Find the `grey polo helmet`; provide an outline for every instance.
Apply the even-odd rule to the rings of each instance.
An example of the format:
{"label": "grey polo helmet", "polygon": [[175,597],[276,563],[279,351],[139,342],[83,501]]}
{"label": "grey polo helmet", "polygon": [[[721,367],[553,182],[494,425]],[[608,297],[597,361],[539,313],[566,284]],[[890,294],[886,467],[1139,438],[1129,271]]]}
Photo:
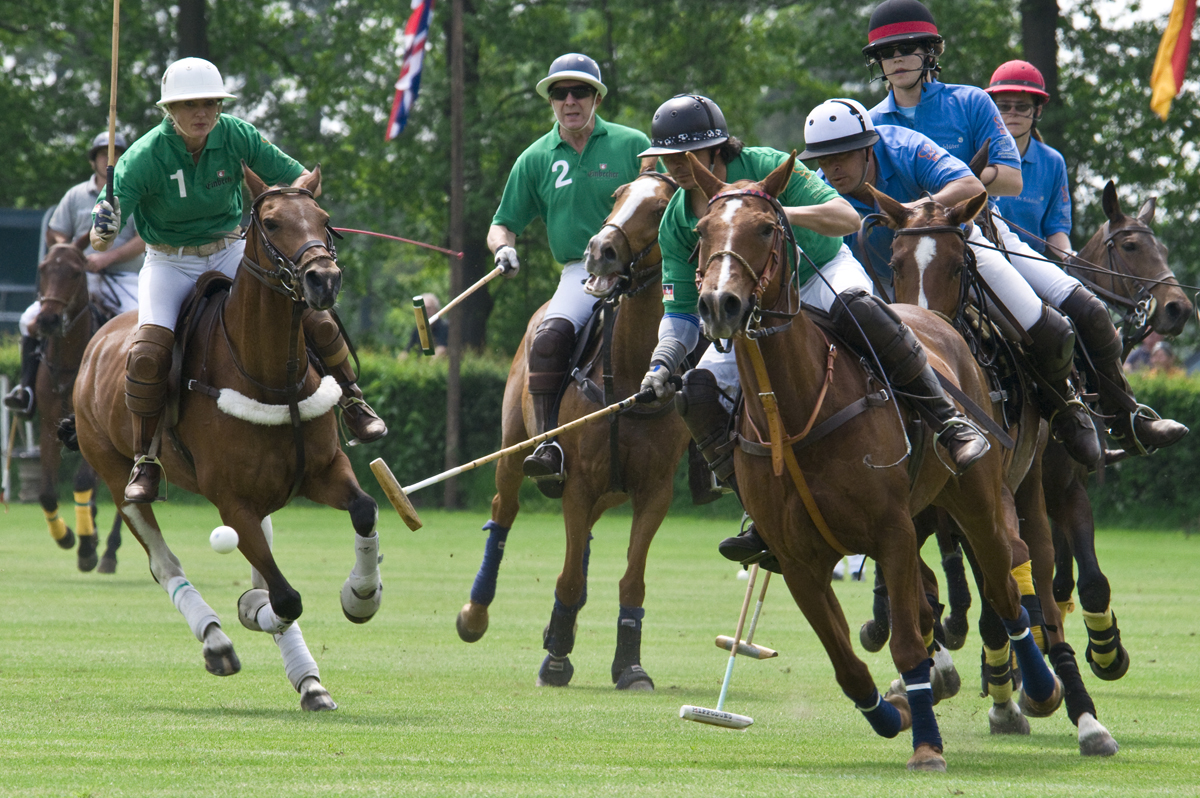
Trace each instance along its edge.
{"label": "grey polo helmet", "polygon": [[651,127],[651,147],[639,153],[639,157],[660,155],[705,149],[719,145],[730,138],[726,121],[720,108],[710,99],[696,94],[680,94],[661,104],[653,116]]}
{"label": "grey polo helmet", "polygon": [[868,111],[857,100],[838,98],[825,101],[811,111],[805,122],[804,133],[806,149],[797,157],[802,160],[816,159],[830,155],[848,152],[872,146],[880,139]]}
{"label": "grey polo helmet", "polygon": [[548,98],[548,92],[553,83],[564,80],[576,80],[594,87],[602,99],[607,93],[607,88],[602,81],[600,68],[596,61],[588,56],[577,53],[569,53],[558,57],[552,63],[546,76],[537,83],[535,88],[538,94],[544,98]]}
{"label": "grey polo helmet", "polygon": [[[95,136],[88,151],[88,160],[94,160],[98,151],[107,149],[109,141],[109,135],[107,131],[103,131]],[[127,142],[124,136],[119,132],[114,135],[114,148],[124,151],[128,148]]]}

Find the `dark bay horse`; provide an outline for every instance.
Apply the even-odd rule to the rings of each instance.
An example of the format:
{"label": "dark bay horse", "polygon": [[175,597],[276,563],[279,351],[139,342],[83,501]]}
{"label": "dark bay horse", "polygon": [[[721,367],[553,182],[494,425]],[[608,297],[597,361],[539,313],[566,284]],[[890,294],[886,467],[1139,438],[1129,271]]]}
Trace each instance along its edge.
{"label": "dark bay horse", "polygon": [[[586,601],[586,579],[592,527],[606,510],[631,500],[633,514],[625,575],[620,579],[617,642],[611,675],[617,689],[653,690],[653,682],[639,662],[645,586],[644,575],[648,548],[671,504],[674,471],[691,437],[671,405],[649,413],[622,415],[619,420],[615,463],[609,423],[596,423],[565,433],[558,440],[564,452],[566,478],[562,500],[566,535],[565,565],[556,582],[554,607],[543,640],[547,654],[538,673],[538,686],[565,686],[574,674],[569,657],[574,645],[576,617]],[[610,369],[599,355],[565,389],[559,413],[560,425],[636,393],[658,339],[657,329],[663,313],[658,222],[677,185],[662,175],[650,171],[618,189],[613,210],[588,247],[589,292],[610,302],[607,314],[619,308],[612,331]],[[520,454],[498,460],[491,520],[484,526],[490,537],[469,601],[459,613],[456,626],[463,641],[474,642],[484,635],[506,539],[519,510],[518,494],[523,477]],[[531,438],[534,428],[533,405],[527,390],[527,351],[545,307],[534,314],[508,376],[503,405],[503,447]],[[611,374],[611,390],[604,391],[605,373]]]}
{"label": "dark bay horse", "polygon": [[[735,453],[735,466],[745,505],[780,564],[791,594],[827,650],[839,685],[879,735],[891,737],[911,726],[914,750],[907,767],[918,771],[946,769],[933,705],[930,653],[934,616],[925,594],[912,516],[930,504],[944,507],[966,531],[985,575],[984,595],[1005,623],[1022,670],[1027,702],[1049,712],[1061,699],[1061,688],[1034,644],[1011,567],[1018,515],[1006,485],[1001,447],[996,445],[964,474],[953,475],[937,457],[931,435],[912,448],[900,410],[890,401],[867,409],[822,438],[819,444],[797,450],[793,446],[808,430],[879,389],[855,356],[840,356],[823,331],[798,306],[798,291],[791,283],[785,214],[775,198],[787,186],[795,155],[760,183],[722,184],[693,157],[689,158],[697,183],[711,201],[699,224],[700,315],[707,338],[733,338],[745,403],[738,425],[742,438],[770,446],[771,458],[751,454],[743,444]],[[844,615],[830,583],[834,565],[848,552],[865,553],[881,564],[891,596],[891,656],[907,690],[881,698],[866,665],[855,655]],[[988,385],[966,344],[950,324],[925,309],[897,305],[899,317],[918,337],[930,362],[978,404],[987,405]],[[910,449],[922,456],[912,478],[903,464]]]}
{"label": "dark bay horse", "polygon": [[[281,652],[288,680],[300,695],[303,710],[336,709],[296,622],[302,612],[301,596],[288,582],[271,556],[271,513],[286,505],[294,494],[349,512],[355,532],[356,563],[342,589],[342,610],[357,623],[369,620],[380,604],[376,502],[363,492],[339,443],[334,407],[341,392],[329,375],[322,379],[307,359],[301,319],[307,308],[322,310],[333,307],[342,283],[327,227],[329,218],[313,198],[321,192],[319,166],[289,187],[270,187],[244,166],[245,184],[254,198],[243,260],[228,294],[215,293],[189,328],[177,332],[188,341],[183,363],[177,420],[162,439],[161,459],[168,481],[208,498],[238,535],[238,548],[251,566],[252,588],[238,600],[238,617],[248,629],[271,633]],[[76,426],[80,448],[116,496],[121,496],[135,457],[131,417],[124,400],[125,359],[136,328],[136,314],[124,314],[105,326],[88,345],[75,390]],[[202,646],[206,669],[217,676],[236,674],[241,665],[218,617],[186,577],[182,567],[165,542],[150,504],[123,503],[119,510],[148,555],[152,577],[164,588]]]}
{"label": "dark bay horse", "polygon": [[[1096,710],[1079,673],[1073,649],[1065,642],[1059,608],[1053,594],[1054,545],[1047,512],[1056,477],[1048,472],[1043,455],[1048,437],[1026,390],[1021,423],[1025,429],[1039,430],[1036,453],[1025,469],[1010,469],[1007,477],[1020,521],[1020,536],[1028,550],[1033,586],[1025,585],[1023,600],[1033,616],[1040,610],[1044,622],[1045,646],[1063,684],[1069,717],[1077,726],[1081,753],[1088,755],[1111,755],[1118,747],[1107,730],[1096,720]],[[969,199],[949,209],[930,199],[906,206],[874,191],[877,204],[896,233],[892,255],[897,301],[914,303],[952,318],[960,312],[966,246],[959,226],[970,221],[983,208]],[[995,705],[989,710],[989,724],[993,734],[1029,734],[1029,724],[1006,698],[1011,691],[1007,662],[997,669],[991,661],[984,674]],[[985,642],[985,654],[1000,647],[1003,637],[998,620],[985,605],[981,612],[980,630]],[[918,525],[925,538],[936,531],[938,519],[925,516]],[[971,552],[967,550],[978,579],[981,574]]]}
{"label": "dark bay horse", "polygon": [[[55,244],[38,267],[38,298],[41,307],[29,333],[40,340],[41,357],[34,388],[38,410],[41,477],[39,500],[45,514],[51,536],[62,549],[71,549],[77,536],[59,515],[58,486],[61,452],[57,431],[60,421],[72,414],[72,394],[85,348],[104,320],[105,311],[89,297],[84,250],[88,239],[84,236],[70,244]],[[116,513],[103,556],[97,558],[95,472],[85,459],[80,465],[73,480],[76,528],[78,533],[77,565],[85,573],[98,567],[101,573],[116,573],[116,553],[121,541],[121,518]]]}

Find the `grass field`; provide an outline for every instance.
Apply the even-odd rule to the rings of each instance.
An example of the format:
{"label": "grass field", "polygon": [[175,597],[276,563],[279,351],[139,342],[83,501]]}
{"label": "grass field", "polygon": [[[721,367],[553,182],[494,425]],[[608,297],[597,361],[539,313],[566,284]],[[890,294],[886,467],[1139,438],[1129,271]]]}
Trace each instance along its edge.
{"label": "grass field", "polygon": [[[561,521],[553,516],[522,516],[512,531],[488,634],[472,646],[459,641],[452,626],[483,553],[482,515],[425,513],[426,529],[412,534],[388,508],[381,521],[385,599],[378,617],[362,627],[345,622],[336,596],[353,562],[349,518],[330,509],[288,509],[275,516],[277,559],[306,602],[302,628],[339,709],[335,713],[302,714],[271,639],[240,627],[235,600],[248,586],[248,567],[239,554],[217,555],[206,540],[219,519],[210,507],[158,505],[157,509],[190,579],[219,613],[244,665],[241,674],[221,680],[204,672],[199,646],[163,591],[150,579],[142,549],[127,535],[116,576],[78,573],[74,555],[52,545],[37,505],[14,505],[0,523],[0,796],[443,796],[915,795],[1200,795],[1200,665],[1197,661],[1200,606],[1195,577],[1200,540],[1179,533],[1104,531],[1099,541],[1132,667],[1122,682],[1099,682],[1082,662],[1084,627],[1078,613],[1067,620],[1088,686],[1121,751],[1112,759],[1082,759],[1065,712],[1034,723],[1028,738],[990,738],[985,700],[977,698],[977,637],[957,657],[965,689],[937,708],[950,770],[944,775],[906,773],[909,738],[877,739],[838,688],[828,661],[781,582],[772,587],[756,639],[782,652],[775,661],[738,660],[726,708],[756,718],[750,730],[738,732],[681,721],[680,704],[715,705],[727,655],[712,644],[715,634],[732,634],[745,584],[714,550],[729,523],[690,519],[667,522],[651,551],[642,662],[657,684],[654,694],[617,694],[609,673],[615,641],[617,580],[623,568],[628,518],[612,517],[597,525],[588,606],[580,615],[573,684],[564,690],[534,687],[562,551]],[[870,583],[846,582],[837,589],[855,628],[869,613]],[[863,655],[881,688],[896,675],[885,653]]]}

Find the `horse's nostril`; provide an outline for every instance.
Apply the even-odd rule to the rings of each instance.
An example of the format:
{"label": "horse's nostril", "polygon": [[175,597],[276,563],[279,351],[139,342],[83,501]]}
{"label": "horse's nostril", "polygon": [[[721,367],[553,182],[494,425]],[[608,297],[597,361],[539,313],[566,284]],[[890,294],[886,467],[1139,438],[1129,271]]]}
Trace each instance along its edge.
{"label": "horse's nostril", "polygon": [[616,260],[617,256],[614,248],[610,246],[608,247],[604,247],[602,253],[604,259],[610,261]]}
{"label": "horse's nostril", "polygon": [[739,298],[729,294],[722,302],[722,309],[725,316],[731,319],[737,317],[740,312],[741,302]]}

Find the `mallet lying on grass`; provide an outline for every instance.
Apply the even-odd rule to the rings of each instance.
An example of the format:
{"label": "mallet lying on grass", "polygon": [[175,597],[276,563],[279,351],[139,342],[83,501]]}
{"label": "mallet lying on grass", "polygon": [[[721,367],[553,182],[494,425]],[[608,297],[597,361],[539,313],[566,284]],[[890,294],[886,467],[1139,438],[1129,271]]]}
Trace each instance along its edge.
{"label": "mallet lying on grass", "polygon": [[[534,437],[406,487],[402,488],[382,458],[371,461],[370,466],[385,493],[408,527],[414,531],[422,527],[422,522],[408,497],[410,493],[437,483],[503,457],[529,448],[589,422],[618,413],[637,403],[652,401],[655,397],[653,390],[647,390]],[[738,634],[742,630],[739,624]]]}
{"label": "mallet lying on grass", "polygon": [[477,290],[499,275],[503,273],[503,267],[498,266],[451,301],[443,308],[431,317],[428,316],[423,296],[419,295],[413,298],[414,313],[416,318],[416,326],[423,353],[427,355],[433,355],[435,351],[430,326],[449,311]]}

